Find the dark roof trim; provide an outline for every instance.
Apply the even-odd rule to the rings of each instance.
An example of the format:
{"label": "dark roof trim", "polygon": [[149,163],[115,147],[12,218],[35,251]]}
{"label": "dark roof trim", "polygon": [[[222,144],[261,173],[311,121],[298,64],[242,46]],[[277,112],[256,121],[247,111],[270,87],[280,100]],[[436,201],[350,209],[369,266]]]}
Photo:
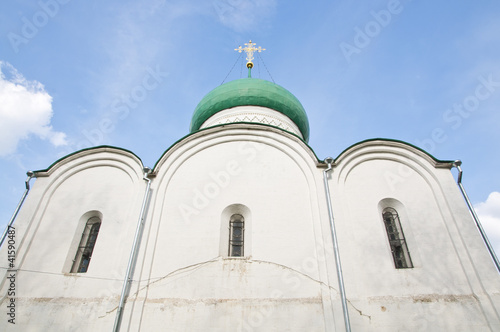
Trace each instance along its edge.
{"label": "dark roof trim", "polygon": [[199,129],[196,131],[188,134],[179,139],[175,142],[168,148],[167,148],[154,165],[153,170],[155,170],[157,165],[164,156],[166,154],[176,145],[187,138],[191,136],[197,135],[205,131],[220,127],[230,127],[233,125],[237,125],[244,124],[254,126],[256,127],[261,126],[269,127],[275,129],[277,129],[281,131],[296,137],[312,152],[315,157],[317,162],[322,162],[317,156],[314,150],[305,142],[303,138],[296,134],[285,130],[279,127],[267,124],[258,123],[250,122],[235,122],[233,123],[220,124],[201,129]]}
{"label": "dark roof trim", "polygon": [[452,160],[442,160],[438,159],[426,151],[419,147],[407,142],[401,140],[386,138],[370,138],[372,139],[367,139],[353,144],[345,149],[336,157],[334,162],[336,163],[344,154],[348,153],[348,151],[359,145],[369,142],[382,141],[398,143],[406,145],[421,152],[422,152],[431,158],[437,163],[442,163],[446,164],[455,162]]}
{"label": "dark roof trim", "polygon": [[[152,170],[155,170],[158,164],[166,154],[182,141],[189,137],[199,135],[205,131],[220,127],[228,127],[229,130],[234,125],[245,124],[254,127],[263,126],[273,128],[298,138],[300,142],[310,150],[316,159],[317,163],[325,164],[323,160],[319,159],[314,150],[299,136],[283,129],[272,125],[249,122],[237,122],[239,123],[220,124],[198,130],[192,133],[189,133],[176,141],[169,147],[165,150],[155,164]],[[450,164],[454,162],[454,160],[442,160],[438,159],[423,149],[412,144],[401,140],[385,138],[371,138],[353,144],[342,151],[334,160],[334,164],[337,164],[337,161],[355,147],[362,144],[369,142],[383,141],[404,144],[425,154],[437,163]],[[79,150],[71,153],[58,159],[45,169],[33,171],[36,173],[41,173],[48,172],[57,164],[70,157],[83,152],[100,149],[120,150],[129,154],[138,159],[142,167],[143,165],[141,158],[131,151],[123,148],[107,145],[101,145],[99,146],[91,147]]]}
{"label": "dark roof trim", "polygon": [[132,155],[140,161],[141,165],[143,165],[142,161],[136,154],[129,150],[123,148],[107,145],[100,145],[98,146],[90,147],[75,151],[67,155],[60,158],[54,162],[48,167],[46,169],[38,170],[34,171],[35,175],[37,173],[49,172],[51,168],[52,168],[57,164],[70,157],[83,152],[88,151],[100,149],[104,148],[113,150],[114,149],[122,151]]}

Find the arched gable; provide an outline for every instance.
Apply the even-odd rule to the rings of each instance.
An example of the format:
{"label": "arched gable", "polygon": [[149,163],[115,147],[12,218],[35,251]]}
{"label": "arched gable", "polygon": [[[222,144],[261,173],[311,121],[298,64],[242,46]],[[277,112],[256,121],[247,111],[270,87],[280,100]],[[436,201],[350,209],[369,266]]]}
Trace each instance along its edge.
{"label": "arched gable", "polygon": [[[46,169],[35,172],[37,179],[16,222],[16,226],[22,236],[19,240],[17,261],[20,268],[43,271],[49,273],[67,273],[71,264],[67,262],[74,257],[74,242],[82,236],[77,234],[81,219],[90,211],[100,215],[103,221],[99,231],[99,237],[93,251],[91,268],[86,275],[109,275],[113,270],[117,274],[125,269],[129,252],[119,248],[129,248],[131,245],[145,187],[142,177],[142,161],[130,151],[107,146],[100,146],[78,151],[60,159]],[[82,285],[90,281],[84,278],[79,278]]]}

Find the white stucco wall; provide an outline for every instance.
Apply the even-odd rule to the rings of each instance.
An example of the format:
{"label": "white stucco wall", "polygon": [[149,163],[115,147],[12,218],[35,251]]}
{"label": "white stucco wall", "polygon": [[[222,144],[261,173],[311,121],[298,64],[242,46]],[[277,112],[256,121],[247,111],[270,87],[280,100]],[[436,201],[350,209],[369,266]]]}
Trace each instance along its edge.
{"label": "white stucco wall", "polygon": [[[498,315],[500,278],[489,256],[449,169],[445,163],[438,163],[424,153],[404,143],[384,141],[362,143],[352,148],[337,159],[337,165],[332,176],[331,188],[334,193],[334,202],[347,294],[352,304],[371,318],[370,326],[374,329],[397,330],[404,328],[411,330],[496,330],[500,328]],[[383,208],[390,206],[397,209],[414,267],[410,269],[395,269],[382,215]],[[362,329],[366,328],[362,322],[354,320],[353,326]]]}
{"label": "white stucco wall", "polygon": [[[138,300],[142,302],[133,313],[133,318],[141,317],[140,326],[154,329],[168,321],[174,331],[187,325],[196,330],[208,325],[215,330],[280,330],[287,327],[322,331],[326,329],[325,311],[327,307],[326,317],[331,317],[331,303],[328,296],[324,304],[323,292],[329,293],[325,280],[325,268],[302,272],[301,264],[308,260],[317,261],[316,242],[321,236],[321,214],[319,210],[317,182],[321,173],[316,170],[316,162],[295,136],[278,132],[273,129],[249,132],[246,126],[235,126],[231,131],[215,129],[200,133],[175,147],[161,159],[157,166],[149,217],[151,222],[144,248],[145,263],[140,280],[151,280],[139,286]],[[232,206],[244,206],[243,214],[247,223],[245,227],[245,258],[227,258],[228,232],[222,229],[229,226],[229,219],[223,219],[226,209]]]}
{"label": "white stucco wall", "polygon": [[[122,282],[134,233],[145,185],[142,179],[142,167],[139,160],[130,153],[117,149],[100,148],[93,150],[83,151],[58,162],[47,172],[40,172],[15,224],[17,256],[15,262],[16,272],[16,329],[24,331],[40,331],[50,329],[70,331],[75,330],[86,330],[93,326],[98,330],[111,329],[114,317],[107,320],[98,318],[115,307],[120,294]],[[86,223],[86,216],[96,212],[103,216],[101,226],[88,271],[84,273],[69,273],[81,236],[81,222]],[[6,260],[1,260],[1,293],[6,296],[10,281],[6,280]],[[0,320],[0,327],[13,328],[4,320]],[[0,253],[4,256],[6,247]]]}
{"label": "white stucco wall", "polygon": [[[226,126],[209,128],[186,137],[165,152],[158,162],[151,177],[151,196],[132,285],[123,316],[122,331],[189,331],[193,330],[228,331],[342,331],[344,327],[323,182],[324,163],[318,162],[311,149],[296,136],[273,127],[248,124],[231,124]],[[336,159],[329,181],[352,329],[360,331],[498,330],[500,319],[498,314],[500,279],[479,236],[446,162],[438,162],[416,148],[397,141],[375,140],[358,143],[345,151]],[[68,331],[111,330],[113,324],[146,184],[142,177],[142,165],[139,159],[126,151],[104,147],[79,152],[58,162],[45,172],[41,172],[16,222],[17,246],[17,329],[24,331],[61,330]],[[87,273],[68,273],[78,236],[78,223],[91,211],[102,213],[102,225]],[[398,210],[414,267],[410,269],[395,269],[381,214],[383,208],[392,205]],[[245,218],[245,257],[227,258],[229,216],[240,212]],[[2,306],[7,304],[6,259],[0,259]],[[11,328],[5,320],[0,320],[0,329]],[[5,246],[0,252],[1,258],[6,256]]]}

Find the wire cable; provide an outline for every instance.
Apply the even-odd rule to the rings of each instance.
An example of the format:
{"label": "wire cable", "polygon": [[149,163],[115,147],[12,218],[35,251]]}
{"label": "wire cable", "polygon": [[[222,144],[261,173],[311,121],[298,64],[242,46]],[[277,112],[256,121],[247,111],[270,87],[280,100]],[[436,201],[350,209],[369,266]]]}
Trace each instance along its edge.
{"label": "wire cable", "polygon": [[272,76],[265,63],[263,59],[260,54],[261,53],[255,53],[257,54],[259,59],[261,59],[264,66],[266,70],[271,78],[271,79],[273,82],[274,84],[275,82]]}
{"label": "wire cable", "polygon": [[220,85],[224,84],[225,81],[230,74],[234,68],[236,64],[240,59],[242,55],[242,54],[241,52],[239,56],[236,60],[231,69],[228,73],[224,79],[221,83]]}

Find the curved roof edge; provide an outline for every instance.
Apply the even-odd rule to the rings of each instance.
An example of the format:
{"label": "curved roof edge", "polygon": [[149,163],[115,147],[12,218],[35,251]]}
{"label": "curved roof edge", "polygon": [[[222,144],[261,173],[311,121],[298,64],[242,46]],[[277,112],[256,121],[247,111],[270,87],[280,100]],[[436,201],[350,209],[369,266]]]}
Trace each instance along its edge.
{"label": "curved roof edge", "polygon": [[[164,157],[168,153],[177,145],[188,138],[195,136],[202,136],[211,131],[217,131],[225,129],[231,129],[249,125],[255,129],[259,130],[273,129],[273,131],[280,132],[297,138],[299,142],[307,148],[316,159],[317,166],[322,167],[327,167],[323,159],[319,159],[312,147],[299,136],[295,134],[278,127],[266,124],[258,124],[250,122],[239,122],[237,123],[223,124],[215,125],[210,127],[197,130],[182,137],[169,146],[162,154],[155,163],[153,167],[153,172],[155,172],[159,163]],[[145,167],[141,158],[131,151],[123,148],[107,145],[100,145],[79,150],[71,153],[58,159],[45,169],[38,170],[34,171],[36,176],[48,176],[64,162],[68,162],[78,157],[78,155],[83,155],[104,152],[114,152],[131,157],[136,160],[141,167]],[[397,145],[404,145],[417,151],[430,158],[437,165],[451,168],[455,160],[442,160],[438,159],[423,149],[412,144],[401,140],[386,138],[371,138],[352,144],[341,152],[334,160],[334,165],[337,165],[342,159],[361,145],[368,145],[366,144],[374,145],[378,142],[392,143],[393,146]]]}
{"label": "curved roof edge", "polygon": [[234,122],[236,123],[220,124],[201,129],[199,129],[195,132],[191,132],[174,142],[171,146],[167,148],[156,162],[153,167],[153,172],[155,173],[157,169],[159,162],[163,159],[166,154],[170,152],[173,148],[184,140],[193,136],[202,136],[206,134],[206,132],[216,130],[220,130],[224,127],[227,127],[227,129],[231,129],[235,127],[241,127],[241,125],[249,125],[256,128],[251,129],[266,130],[263,128],[270,128],[295,137],[299,140],[301,144],[305,145],[312,153],[316,159],[316,163],[319,164],[323,161],[319,159],[314,151],[303,138],[291,132],[285,130],[279,127],[267,124],[256,123],[250,122]]}
{"label": "curved roof edge", "polygon": [[428,152],[419,147],[407,142],[401,140],[386,138],[370,138],[372,139],[367,139],[353,144],[342,151],[334,160],[334,164],[339,164],[337,163],[357,147],[361,145],[366,145],[369,143],[381,142],[392,143],[393,146],[397,144],[401,145],[405,145],[422,153],[433,161],[434,161],[436,165],[440,165],[444,167],[451,167],[454,160],[442,160],[438,159]]}
{"label": "curved roof edge", "polygon": [[68,162],[78,157],[77,155],[84,155],[102,152],[109,152],[111,151],[118,152],[123,155],[127,155],[131,157],[137,161],[143,168],[144,166],[142,160],[134,153],[132,151],[122,148],[113,146],[105,145],[101,145],[78,150],[73,152],[58,159],[45,169],[39,170],[34,171],[36,176],[47,176],[65,162]]}

